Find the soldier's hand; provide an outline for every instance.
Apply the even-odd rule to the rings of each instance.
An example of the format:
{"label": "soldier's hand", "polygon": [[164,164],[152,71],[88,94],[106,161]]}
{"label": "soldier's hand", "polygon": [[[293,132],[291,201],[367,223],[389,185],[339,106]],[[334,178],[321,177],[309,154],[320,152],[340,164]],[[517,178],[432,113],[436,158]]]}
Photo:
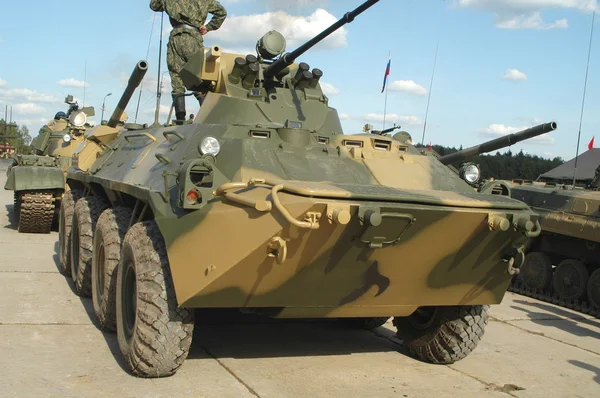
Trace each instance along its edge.
{"label": "soldier's hand", "polygon": [[208,33],[208,28],[207,30],[206,26],[202,25],[199,29],[201,34],[204,35]]}

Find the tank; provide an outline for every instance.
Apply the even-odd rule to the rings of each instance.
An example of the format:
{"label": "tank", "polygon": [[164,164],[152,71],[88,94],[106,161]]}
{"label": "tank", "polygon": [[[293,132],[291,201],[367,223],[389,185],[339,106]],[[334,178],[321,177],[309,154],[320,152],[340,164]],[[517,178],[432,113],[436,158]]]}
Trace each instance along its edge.
{"label": "tank", "polygon": [[478,345],[488,321],[488,306],[501,303],[527,242],[541,233],[537,216],[525,203],[506,196],[479,193],[435,157],[423,155],[403,133],[397,140],[384,134],[344,134],[338,114],[319,85],[324,71],[299,61],[301,54],[378,2],[367,1],[296,50],[284,54],[285,38],[273,30],[257,44],[257,55],[224,53],[219,45],[202,49],[179,72],[188,90],[200,92],[204,99],[193,123],[166,127],[117,126],[116,121],[147,71],[148,64],[141,60],[133,70],[126,90],[109,124],[88,130],[84,142],[76,150],[66,179],[70,189],[61,204],[59,241],[61,269],[72,276],[76,295],[92,297],[95,316],[103,330],[115,331],[125,366],[133,375],[149,378],[173,375],[187,358],[198,309],[237,309],[276,318],[308,318],[333,319],[354,327],[375,328],[392,318],[399,337],[414,357],[436,364],[449,364],[464,358]]}
{"label": "tank", "polygon": [[69,106],[67,113],[58,112],[54,118],[41,128],[38,136],[33,139],[31,144],[34,154],[30,155],[15,154],[7,170],[7,179],[4,189],[14,191],[14,213],[17,223],[17,228],[20,233],[49,233],[57,217],[62,197],[66,188],[65,179],[65,173],[70,165],[73,152],[78,145],[84,141],[83,135],[87,126],[87,116],[94,116],[94,107],[79,108],[77,102],[73,101],[73,97],[69,95],[64,100]]}
{"label": "tank", "polygon": [[527,245],[525,261],[520,275],[514,278],[510,286],[511,291],[580,311],[600,318],[600,160],[593,178],[583,184],[562,184],[549,179],[544,182],[520,180],[505,181],[510,187],[512,197],[528,204],[538,215],[543,232]]}

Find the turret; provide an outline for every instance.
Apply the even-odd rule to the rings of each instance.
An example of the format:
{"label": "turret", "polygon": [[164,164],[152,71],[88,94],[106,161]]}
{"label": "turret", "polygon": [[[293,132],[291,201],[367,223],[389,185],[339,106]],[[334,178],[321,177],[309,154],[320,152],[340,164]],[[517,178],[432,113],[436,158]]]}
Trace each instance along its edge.
{"label": "turret", "polygon": [[557,124],[553,122],[543,124],[515,133],[500,137],[460,151],[440,157],[439,161],[446,165],[477,155],[490,152],[496,150],[513,145],[519,142],[547,133],[553,131],[557,128]]}
{"label": "turret", "polygon": [[140,84],[144,77],[148,69],[148,65],[146,61],[140,61],[136,66],[130,77],[126,88],[121,98],[110,119],[106,125],[113,128],[117,127],[117,126],[130,100],[136,89]]}

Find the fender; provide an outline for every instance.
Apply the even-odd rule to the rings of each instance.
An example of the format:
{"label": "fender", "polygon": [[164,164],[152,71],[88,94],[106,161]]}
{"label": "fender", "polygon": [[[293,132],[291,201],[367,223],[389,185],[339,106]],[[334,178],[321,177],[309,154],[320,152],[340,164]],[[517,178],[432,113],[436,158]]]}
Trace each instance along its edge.
{"label": "fender", "polygon": [[60,168],[52,167],[22,166],[15,166],[11,168],[4,189],[17,191],[30,190],[64,189],[65,185],[65,177],[63,172]]}

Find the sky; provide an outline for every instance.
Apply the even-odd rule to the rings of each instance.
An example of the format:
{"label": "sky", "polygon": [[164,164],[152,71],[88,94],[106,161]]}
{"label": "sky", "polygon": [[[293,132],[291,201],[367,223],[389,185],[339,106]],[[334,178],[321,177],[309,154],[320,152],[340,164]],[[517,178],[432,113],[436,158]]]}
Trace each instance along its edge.
{"label": "sky", "polygon": [[[593,11],[600,9],[596,0],[382,0],[298,60],[323,70],[322,84],[332,107],[338,110],[345,134],[361,133],[366,122],[382,129],[385,111],[387,128],[396,123],[411,134],[415,142],[421,142],[426,119],[425,143],[466,147],[538,124],[553,121],[559,125],[556,131],[514,146],[510,149],[549,158],[559,156],[568,161],[576,154]],[[62,0],[22,0],[3,3],[3,21],[0,25],[0,118],[4,118],[5,105],[12,107],[12,120],[29,128],[32,136],[58,111],[68,109],[63,99],[71,93],[82,106],[94,106],[96,111],[92,123],[99,123],[102,104],[106,100],[105,120],[110,116],[136,63],[145,58],[150,66],[141,90],[135,93],[128,108],[129,122],[152,123],[156,104],[161,15],[150,10],[149,1],[115,0],[75,2]],[[288,50],[292,50],[361,4],[362,0],[221,0],[229,15],[220,29],[205,36],[205,46],[221,45],[226,52],[252,53],[258,39],[269,30],[278,30],[286,37]],[[579,152],[585,151],[593,136],[600,140],[600,19],[597,13],[592,46]],[[165,16],[163,34],[161,72],[163,83],[161,106],[161,122],[165,122],[170,104],[170,85],[166,65],[166,49],[170,27]],[[381,92],[384,72],[391,53],[392,63],[386,94]],[[197,102],[188,96],[188,113],[197,113]]]}

